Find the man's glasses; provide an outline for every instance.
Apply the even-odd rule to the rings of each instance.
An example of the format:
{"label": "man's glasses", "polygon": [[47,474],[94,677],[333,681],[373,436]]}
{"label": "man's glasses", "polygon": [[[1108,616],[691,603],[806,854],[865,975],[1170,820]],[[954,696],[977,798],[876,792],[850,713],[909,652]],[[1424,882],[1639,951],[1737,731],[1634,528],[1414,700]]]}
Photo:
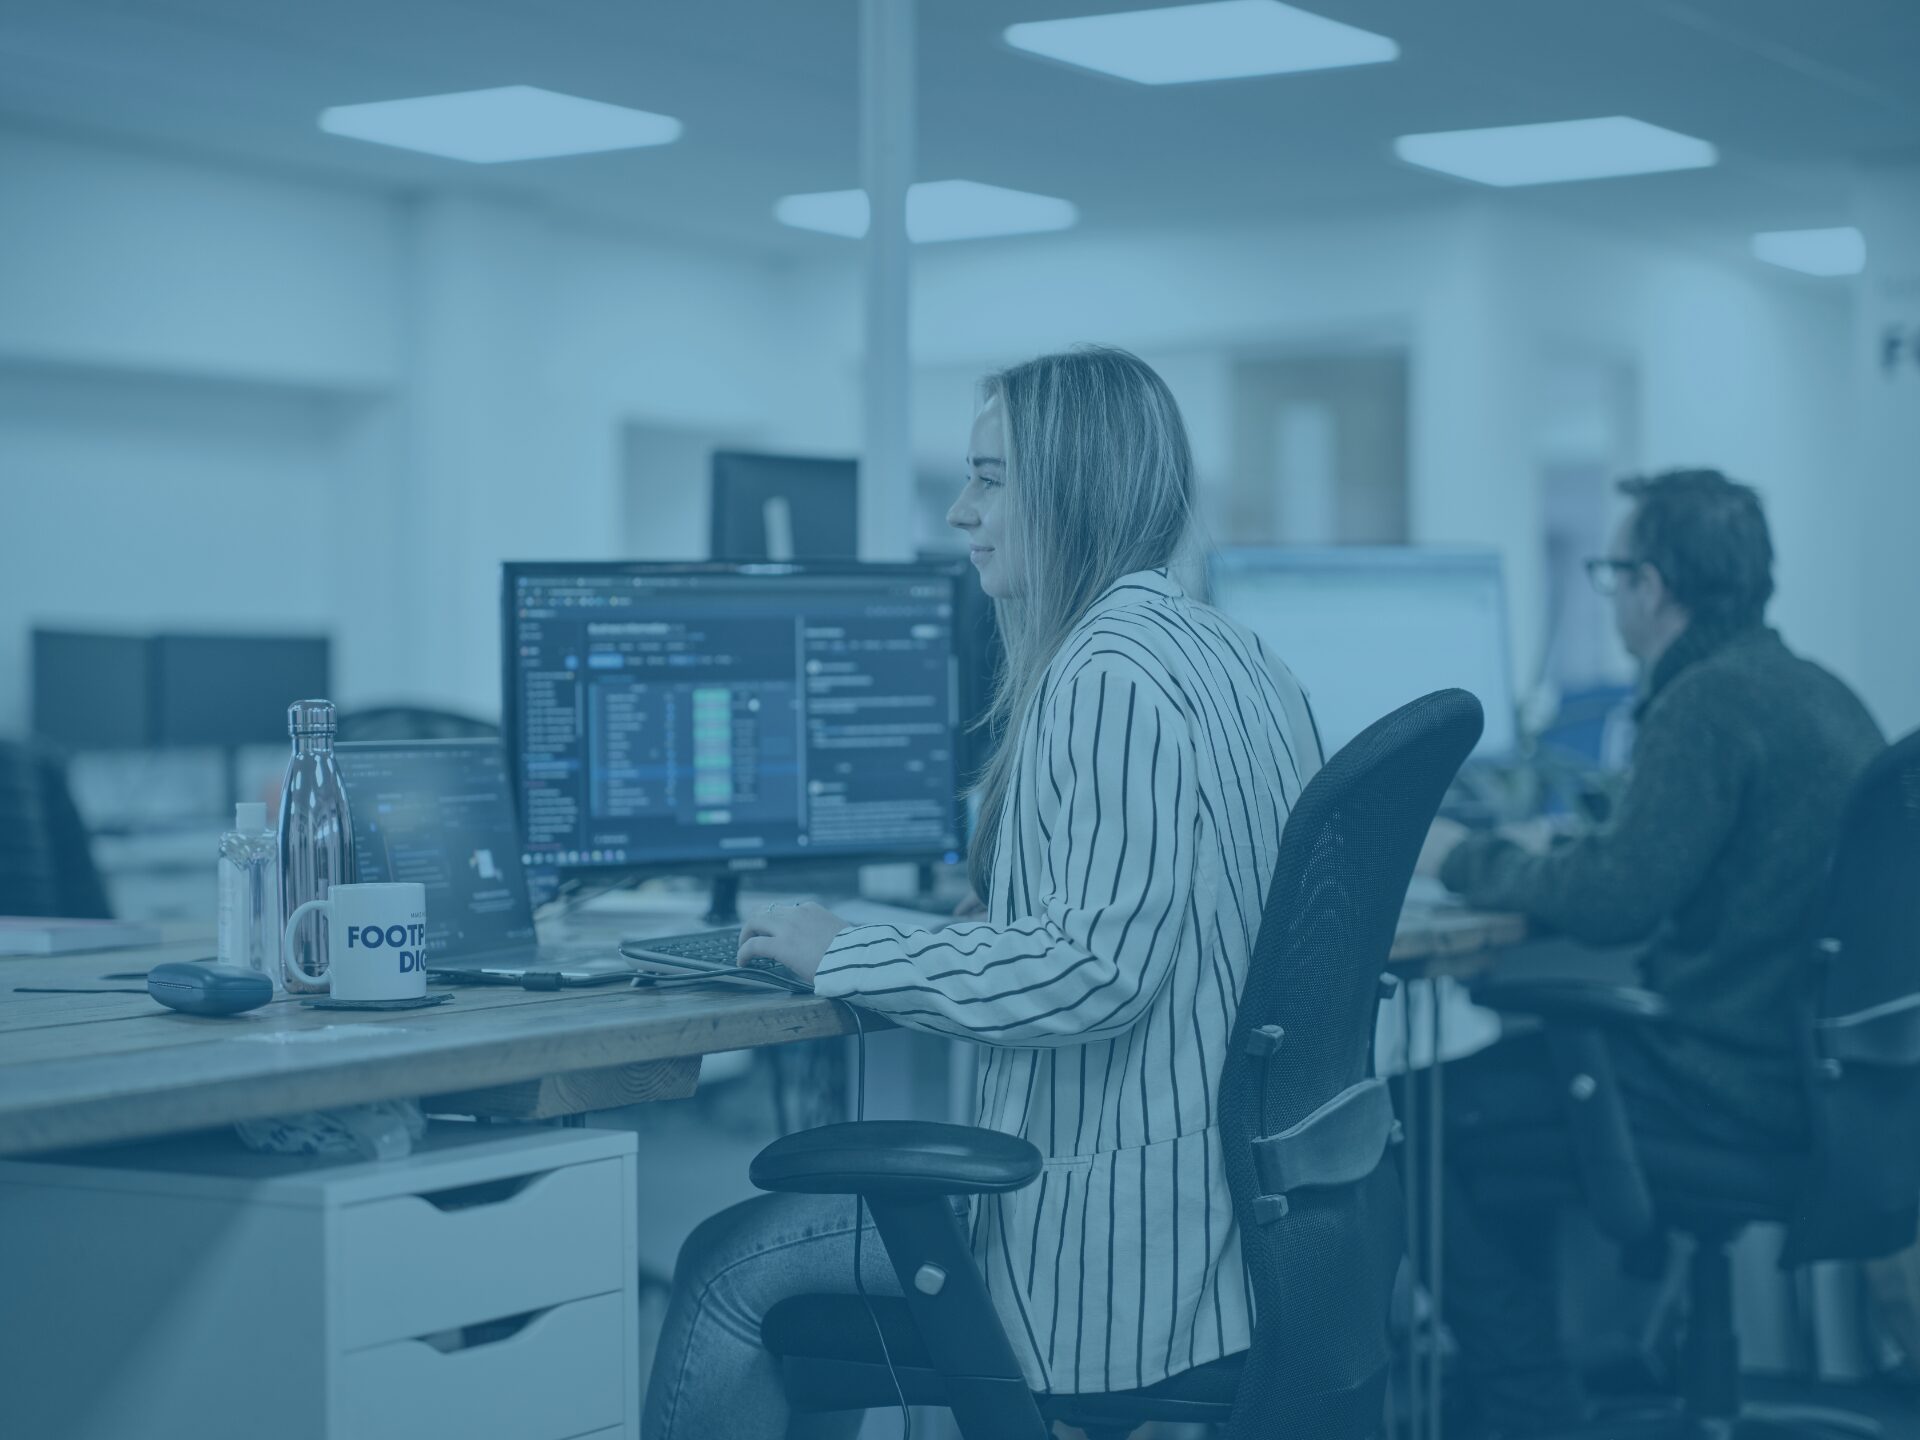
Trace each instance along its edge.
{"label": "man's glasses", "polygon": [[1617,593],[1628,577],[1638,570],[1643,562],[1632,560],[1604,557],[1595,557],[1584,562],[1586,572],[1594,589],[1603,596],[1611,596]]}

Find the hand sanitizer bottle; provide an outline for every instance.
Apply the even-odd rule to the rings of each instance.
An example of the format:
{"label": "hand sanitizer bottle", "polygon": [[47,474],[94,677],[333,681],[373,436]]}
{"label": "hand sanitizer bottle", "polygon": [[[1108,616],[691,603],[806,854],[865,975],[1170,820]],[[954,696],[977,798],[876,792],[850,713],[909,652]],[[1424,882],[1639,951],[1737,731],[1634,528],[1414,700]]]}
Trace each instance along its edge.
{"label": "hand sanitizer bottle", "polygon": [[276,993],[285,991],[279,960],[281,944],[280,870],[277,837],[267,825],[265,804],[244,802],[237,804],[233,830],[221,838],[219,859],[218,958],[220,963],[248,969],[264,975],[274,982]]}

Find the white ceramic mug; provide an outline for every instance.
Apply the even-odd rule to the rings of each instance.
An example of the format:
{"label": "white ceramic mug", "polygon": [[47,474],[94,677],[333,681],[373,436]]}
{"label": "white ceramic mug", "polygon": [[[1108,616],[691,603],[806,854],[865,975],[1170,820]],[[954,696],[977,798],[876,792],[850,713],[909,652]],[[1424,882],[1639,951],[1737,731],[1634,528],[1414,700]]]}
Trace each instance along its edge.
{"label": "white ceramic mug", "polygon": [[[332,884],[327,897],[302,903],[286,921],[282,956],[291,973],[309,984],[326,986],[334,999],[361,1001],[419,998],[426,994],[426,909],[424,884],[411,882]],[[304,970],[293,942],[294,931],[309,912],[322,912],[327,916],[328,969],[318,976]]]}

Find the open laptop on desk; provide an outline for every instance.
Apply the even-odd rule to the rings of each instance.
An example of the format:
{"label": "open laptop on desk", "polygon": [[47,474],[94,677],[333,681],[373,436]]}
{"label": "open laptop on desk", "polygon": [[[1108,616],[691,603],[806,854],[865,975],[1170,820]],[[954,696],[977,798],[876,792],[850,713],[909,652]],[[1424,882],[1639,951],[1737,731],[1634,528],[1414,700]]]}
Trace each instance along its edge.
{"label": "open laptop on desk", "polygon": [[356,879],[362,882],[417,881],[426,887],[428,974],[444,982],[554,988],[601,984],[630,978],[636,968],[621,957],[613,939],[542,948],[538,943],[503,751],[497,740],[341,743],[334,756],[346,787],[355,836]]}

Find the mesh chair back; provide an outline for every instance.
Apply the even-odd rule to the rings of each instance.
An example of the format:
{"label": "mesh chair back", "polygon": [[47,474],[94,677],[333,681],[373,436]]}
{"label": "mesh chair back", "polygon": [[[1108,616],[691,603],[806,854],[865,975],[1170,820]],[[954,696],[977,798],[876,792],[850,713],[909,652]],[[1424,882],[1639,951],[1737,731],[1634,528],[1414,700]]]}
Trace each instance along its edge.
{"label": "mesh chair back", "polygon": [[[1482,706],[1467,691],[1449,690],[1427,696],[1378,721],[1332,758],[1306,788],[1288,820],[1222,1078],[1219,1109],[1224,1153],[1245,1255],[1256,1298],[1256,1327],[1237,1398],[1230,1440],[1281,1435],[1297,1440],[1370,1435],[1378,1428],[1388,1359],[1387,1308],[1404,1244],[1402,1202],[1394,1164],[1381,1162],[1356,1182],[1300,1190],[1276,1219],[1254,1156],[1254,1141],[1286,1131],[1368,1078],[1380,987],[1417,855],[1443,795],[1483,730]],[[1261,1027],[1280,1027],[1277,1049],[1261,1045]]]}
{"label": "mesh chair back", "polygon": [[86,829],[72,801],[61,764],[51,755],[27,745],[0,741],[0,915],[110,919],[107,897],[92,858]]}
{"label": "mesh chair back", "polygon": [[1781,1263],[1879,1256],[1912,1244],[1920,1198],[1920,734],[1918,730],[1884,751],[1857,782],[1843,817],[1817,949],[1810,1086],[1815,1155]]}

